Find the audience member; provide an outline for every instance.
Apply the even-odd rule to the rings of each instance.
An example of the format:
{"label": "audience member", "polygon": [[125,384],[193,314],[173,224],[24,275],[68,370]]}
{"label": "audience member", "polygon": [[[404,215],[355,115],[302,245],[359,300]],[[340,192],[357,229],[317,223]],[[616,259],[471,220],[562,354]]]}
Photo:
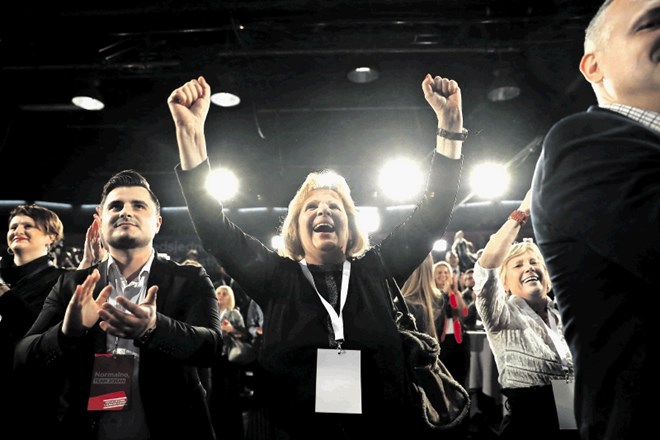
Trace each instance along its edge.
{"label": "audience member", "polygon": [[[405,282],[401,289],[404,299],[416,321],[418,330],[431,335],[439,340],[445,320],[443,314],[445,300],[440,289],[436,286],[434,278],[434,266],[432,254],[430,253]],[[467,433],[469,418],[465,418],[462,424],[453,431],[452,435],[462,439]],[[462,367],[466,370],[459,370],[460,374],[453,378],[466,387],[467,369],[470,363],[465,363]],[[440,359],[445,364],[442,353],[442,343]],[[453,371],[446,365],[453,377]],[[466,355],[469,361],[469,349]],[[451,361],[451,355],[447,359]]]}
{"label": "audience member", "polygon": [[455,234],[451,249],[457,258],[460,272],[462,274],[469,269],[473,268],[477,258],[474,252],[474,245],[464,237],[464,231],[458,230]]}
{"label": "audience member", "polygon": [[477,294],[476,306],[483,323],[497,364],[502,392],[507,398],[508,415],[502,422],[501,438],[516,440],[530,436],[539,439],[552,439],[569,438],[576,434],[575,430],[560,430],[551,381],[572,379],[572,358],[562,332],[563,326],[554,302],[547,296],[550,286],[546,265],[536,245],[528,241],[512,244],[529,215],[530,195],[529,191],[518,209],[514,211],[497,232],[490,237],[483,254],[475,265],[475,290]]}
{"label": "audience member", "polygon": [[[14,350],[17,343],[34,323],[51,288],[65,269],[58,267],[52,262],[50,254],[55,245],[64,239],[64,227],[59,217],[54,211],[38,205],[20,205],[10,210],[6,240],[8,247],[6,253],[0,260],[0,374],[3,384],[0,412],[6,422],[3,426],[6,433],[20,431],[22,436],[35,437],[47,434],[55,422],[54,399],[47,400],[49,384],[47,380],[40,380],[38,376],[27,375],[21,378],[13,373]],[[36,414],[41,414],[40,423],[29,422]]]}
{"label": "audience member", "polygon": [[452,276],[451,281],[452,285],[452,289],[456,292],[460,292],[462,289],[460,285],[461,270],[458,257],[453,250],[448,250],[445,254],[444,261],[449,264],[451,270]]}
{"label": "audience member", "polygon": [[[157,255],[152,243],[162,224],[158,200],[145,178],[133,170],[125,170],[111,177],[104,187],[98,213],[103,243],[110,257],[86,270],[69,271],[63,274],[50,292],[36,321],[16,348],[16,369],[33,368],[53,380],[66,382],[60,397],[61,407],[59,428],[51,434],[78,439],[165,439],[178,438],[215,439],[208,411],[206,393],[198,374],[198,367],[210,367],[221,347],[220,326],[217,302],[211,280],[202,268],[181,265]],[[117,378],[109,384],[103,378]]]}
{"label": "audience member", "polygon": [[401,288],[401,293],[416,321],[417,329],[438,339],[438,334],[436,330],[436,320],[440,313],[438,305],[441,301],[441,293],[435,283],[433,273],[433,259],[432,254],[429,254],[410,276],[406,281]]}
{"label": "audience member", "polygon": [[234,293],[231,287],[222,284],[215,289],[220,314],[222,337],[224,342],[222,351],[212,369],[212,389],[210,399],[210,411],[215,430],[219,438],[223,438],[239,440],[244,438],[244,430],[242,412],[242,405],[240,396],[242,381],[241,376],[243,372],[241,366],[228,360],[228,351],[231,346],[232,337],[248,341],[248,335],[242,315],[235,308],[235,302]]}
{"label": "audience member", "polygon": [[[439,133],[426,194],[413,215],[376,247],[370,248],[367,235],[361,230],[356,218],[356,208],[345,180],[332,172],[310,173],[291,201],[281,232],[284,243],[279,255],[241,230],[225,217],[221,204],[201,190],[210,170],[204,134],[204,124],[210,105],[211,88],[203,77],[188,82],[171,93],[168,103],[175,124],[181,162],[176,171],[193,223],[205,249],[223,263],[229,273],[264,310],[265,337],[260,362],[269,376],[268,403],[273,420],[294,439],[342,439],[383,438],[401,435],[416,437],[409,418],[409,383],[406,378],[401,344],[385,282],[388,271],[400,282],[404,282],[431,250],[434,237],[442,235],[448,223],[455,199],[460,170],[463,133],[460,90],[453,80],[427,75],[422,84],[425,97],[437,115]],[[335,385],[341,381],[350,392],[332,392],[326,383]],[[383,423],[383,420],[396,420],[396,424]]]}
{"label": "audience member", "polygon": [[195,261],[201,264],[198,250],[194,248],[190,248],[186,253],[185,257],[183,261]]}
{"label": "audience member", "polygon": [[[593,89],[599,105],[560,120],[547,134],[533,179],[532,220],[539,247],[547,261],[555,295],[565,324],[565,334],[574,357],[576,374],[575,392],[576,418],[582,439],[639,439],[654,430],[653,387],[656,375],[651,356],[656,347],[655,307],[658,288],[654,276],[660,262],[660,69],[659,31],[660,0],[609,0],[604,2],[587,27],[580,70]],[[652,302],[639,301],[640,292],[646,293]]]}
{"label": "audience member", "polygon": [[468,316],[468,311],[460,293],[455,290],[454,276],[450,264],[445,261],[440,261],[434,264],[434,279],[441,294],[438,304],[439,315],[436,321],[437,331],[441,349],[440,358],[455,379],[466,387],[469,370],[470,350],[468,336],[465,329],[464,319]]}
{"label": "audience member", "polygon": [[261,357],[264,335],[264,319],[263,310],[254,300],[250,300],[247,316],[246,326],[258,359],[248,366],[246,373],[251,373],[251,375],[246,374],[243,393],[248,403],[248,410],[245,437],[251,440],[288,440],[288,435],[271,423],[267,417],[268,412],[264,396],[264,392],[268,389],[267,378],[259,361]]}
{"label": "audience member", "polygon": [[463,272],[462,277],[463,291],[462,289],[461,295],[466,305],[472,304],[476,299],[476,295],[473,289],[475,284],[474,277],[474,268],[472,267]]}
{"label": "audience member", "polygon": [[246,323],[246,327],[251,338],[251,341],[255,347],[260,346],[263,335],[264,317],[263,312],[261,308],[254,300],[250,300],[250,302],[247,315],[248,319]]}
{"label": "audience member", "polygon": [[474,268],[470,268],[463,273],[463,281],[464,289],[461,294],[464,302],[467,306],[467,315],[463,321],[466,330],[483,330],[480,318],[477,311],[475,302],[476,300],[476,294],[474,291],[475,280],[474,282]]}
{"label": "audience member", "polygon": [[[56,384],[42,379],[38,371],[33,374],[19,374],[13,372],[14,352],[17,343],[34,323],[51,288],[66,269],[58,266],[53,259],[53,249],[64,241],[64,227],[58,215],[50,209],[34,204],[16,206],[10,211],[7,235],[7,254],[0,258],[0,374],[5,384],[0,412],[5,416],[7,421],[26,438],[37,437],[49,434],[55,421],[55,398],[47,391]],[[85,245],[86,255],[80,263],[81,268],[91,266],[96,255],[102,255],[98,238],[98,223],[96,219],[87,230]],[[33,423],[34,413],[42,415],[39,423]]]}
{"label": "audience member", "polygon": [[251,299],[240,285],[228,274],[223,266],[219,264],[220,276],[214,282],[214,286],[217,287],[221,285],[226,285],[232,288],[235,300],[235,307],[242,315],[244,322],[248,320],[247,314]]}

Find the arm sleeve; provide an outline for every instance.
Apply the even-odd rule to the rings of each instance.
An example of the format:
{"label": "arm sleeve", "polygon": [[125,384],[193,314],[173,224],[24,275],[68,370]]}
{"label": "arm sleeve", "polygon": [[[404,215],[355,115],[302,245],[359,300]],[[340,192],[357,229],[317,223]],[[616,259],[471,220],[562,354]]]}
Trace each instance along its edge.
{"label": "arm sleeve", "polygon": [[442,237],[449,223],[456,199],[462,164],[462,160],[453,160],[434,152],[425,193],[422,199],[412,214],[402,223],[395,228],[379,245],[384,263],[399,285],[403,285],[405,281],[431,251],[434,242]]}
{"label": "arm sleeve", "polygon": [[585,243],[597,253],[621,266],[639,278],[651,283],[654,272],[660,263],[660,175],[660,135],[626,118],[600,111],[564,121],[553,128],[546,138],[542,154],[543,172],[535,186],[536,190],[533,200],[532,215],[536,215],[535,206],[541,205],[543,210],[552,211],[553,223],[549,226],[558,229],[561,233]]}

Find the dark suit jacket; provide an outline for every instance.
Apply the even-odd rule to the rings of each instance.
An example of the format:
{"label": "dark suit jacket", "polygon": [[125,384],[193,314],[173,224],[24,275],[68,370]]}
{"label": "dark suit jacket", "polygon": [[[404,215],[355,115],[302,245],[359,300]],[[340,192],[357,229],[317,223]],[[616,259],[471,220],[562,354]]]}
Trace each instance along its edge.
{"label": "dark suit jacket", "polygon": [[[222,347],[217,301],[212,283],[204,268],[183,265],[158,257],[153,260],[148,282],[149,286],[158,285],[157,302],[157,326],[150,340],[140,347],[140,368],[139,381],[146,417],[153,439],[189,438],[202,439],[214,439],[209,416],[205,389],[200,381],[198,367],[209,368]],[[62,434],[68,438],[82,439],[94,437],[98,413],[86,411],[95,353],[106,352],[106,334],[97,324],[82,338],[68,338],[60,331],[64,314],[76,285],[82,283],[93,268],[67,273],[56,283],[45,302],[43,310],[25,338],[20,341],[16,350],[16,368],[34,368],[42,374],[50,374],[57,378],[64,378],[65,384],[62,394]],[[95,298],[106,284],[107,261],[99,265],[101,276],[94,293]]]}
{"label": "dark suit jacket", "polygon": [[651,371],[650,355],[657,345],[657,329],[651,326],[651,317],[656,315],[659,290],[657,274],[660,269],[660,134],[620,114],[593,106],[588,111],[571,116],[557,123],[548,133],[534,174],[531,216],[537,241],[548,267],[564,326],[565,335],[573,353],[576,372],[576,415],[584,439],[615,439],[638,438],[655,424],[648,401],[656,396],[650,385],[656,381],[657,373]]}

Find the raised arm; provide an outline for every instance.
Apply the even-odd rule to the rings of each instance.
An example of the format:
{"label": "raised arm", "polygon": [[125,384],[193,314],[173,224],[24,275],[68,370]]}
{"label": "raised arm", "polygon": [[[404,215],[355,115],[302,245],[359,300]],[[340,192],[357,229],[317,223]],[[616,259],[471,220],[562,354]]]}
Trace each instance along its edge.
{"label": "raised arm", "polygon": [[[481,267],[488,269],[496,268],[500,267],[508,250],[517,237],[523,224],[520,222],[509,217],[496,233],[491,236],[479,260]],[[531,197],[531,190],[528,191],[518,209],[529,217]]]}
{"label": "raised arm", "polygon": [[182,86],[174,90],[168,98],[167,102],[175,124],[177,141],[179,149],[181,168],[185,170],[192,169],[207,159],[206,139],[204,133],[204,125],[210,106],[211,87],[201,75],[199,78],[187,82]]}
{"label": "raised arm", "polygon": [[[456,81],[438,76],[432,78],[430,74],[427,74],[422,83],[422,88],[424,93],[424,97],[431,106],[436,114],[438,121],[438,130],[444,130],[452,134],[460,134],[463,130],[462,102],[461,91]],[[436,152],[452,159],[460,159],[462,150],[462,141],[456,140],[451,140],[442,136],[437,136]]]}

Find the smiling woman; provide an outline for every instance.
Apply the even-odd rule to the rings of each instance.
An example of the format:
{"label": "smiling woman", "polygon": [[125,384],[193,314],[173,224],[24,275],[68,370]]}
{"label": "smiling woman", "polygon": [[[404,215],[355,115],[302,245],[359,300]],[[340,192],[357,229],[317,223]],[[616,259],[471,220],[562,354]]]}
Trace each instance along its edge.
{"label": "smiling woman", "polygon": [[[50,290],[64,269],[56,267],[51,260],[49,251],[64,238],[63,225],[58,215],[49,209],[35,205],[19,205],[10,212],[6,239],[7,251],[0,260],[0,280],[4,286],[0,286],[0,376],[8,388],[3,387],[3,393],[7,397],[2,399],[0,410],[6,420],[15,420],[28,415],[40,414],[41,420],[38,427],[33,423],[24,425],[26,429],[42,429],[48,430],[54,420],[47,417],[53,411],[44,411],[47,407],[44,393],[48,389],[48,383],[43,383],[35,377],[28,378],[22,385],[18,385],[19,376],[13,372],[14,349],[18,341],[34,323]],[[26,397],[30,402],[27,406]]]}
{"label": "smiling woman", "polygon": [[281,231],[285,246],[279,250],[281,255],[297,260],[304,258],[310,264],[323,264],[342,263],[347,256],[356,256],[365,252],[369,242],[366,234],[359,226],[356,207],[345,179],[334,172],[326,171],[319,173],[310,173],[290,203],[287,216],[282,224]]}
{"label": "smiling woman", "polygon": [[518,209],[514,211],[496,233],[491,236],[474,268],[476,307],[483,323],[496,361],[502,393],[506,396],[509,415],[503,421],[501,439],[518,439],[533,432],[540,433],[550,439],[578,439],[576,430],[560,430],[557,408],[552,384],[553,380],[566,381],[573,378],[573,364],[569,349],[563,335],[563,326],[555,303],[548,295],[550,288],[549,275],[544,261],[537,246],[527,241],[512,244],[529,215],[531,195],[529,191]]}
{"label": "smiling woman", "polygon": [[[203,129],[212,89],[202,76],[173,91],[168,102],[175,124],[181,162],[176,171],[196,231],[205,249],[224,265],[227,272],[264,311],[264,338],[260,359],[266,388],[261,390],[271,423],[288,434],[292,440],[309,438],[309,424],[321,427],[313,436],[318,439],[390,438],[395,434],[412,438],[426,438],[420,419],[413,418],[412,386],[405,365],[401,341],[394,318],[393,303],[387,288],[388,271],[400,282],[404,282],[430,252],[434,240],[444,234],[455,201],[462,160],[462,141],[438,136],[425,195],[413,214],[378,245],[370,248],[368,236],[357,219],[357,209],[345,179],[331,171],[313,172],[309,174],[291,201],[281,229],[284,246],[276,253],[242,231],[224,215],[223,206],[200,189],[210,169]],[[421,84],[424,95],[437,117],[439,128],[457,133],[463,131],[461,92],[455,80],[427,75]],[[401,421],[397,427],[382,422],[388,419]]]}

